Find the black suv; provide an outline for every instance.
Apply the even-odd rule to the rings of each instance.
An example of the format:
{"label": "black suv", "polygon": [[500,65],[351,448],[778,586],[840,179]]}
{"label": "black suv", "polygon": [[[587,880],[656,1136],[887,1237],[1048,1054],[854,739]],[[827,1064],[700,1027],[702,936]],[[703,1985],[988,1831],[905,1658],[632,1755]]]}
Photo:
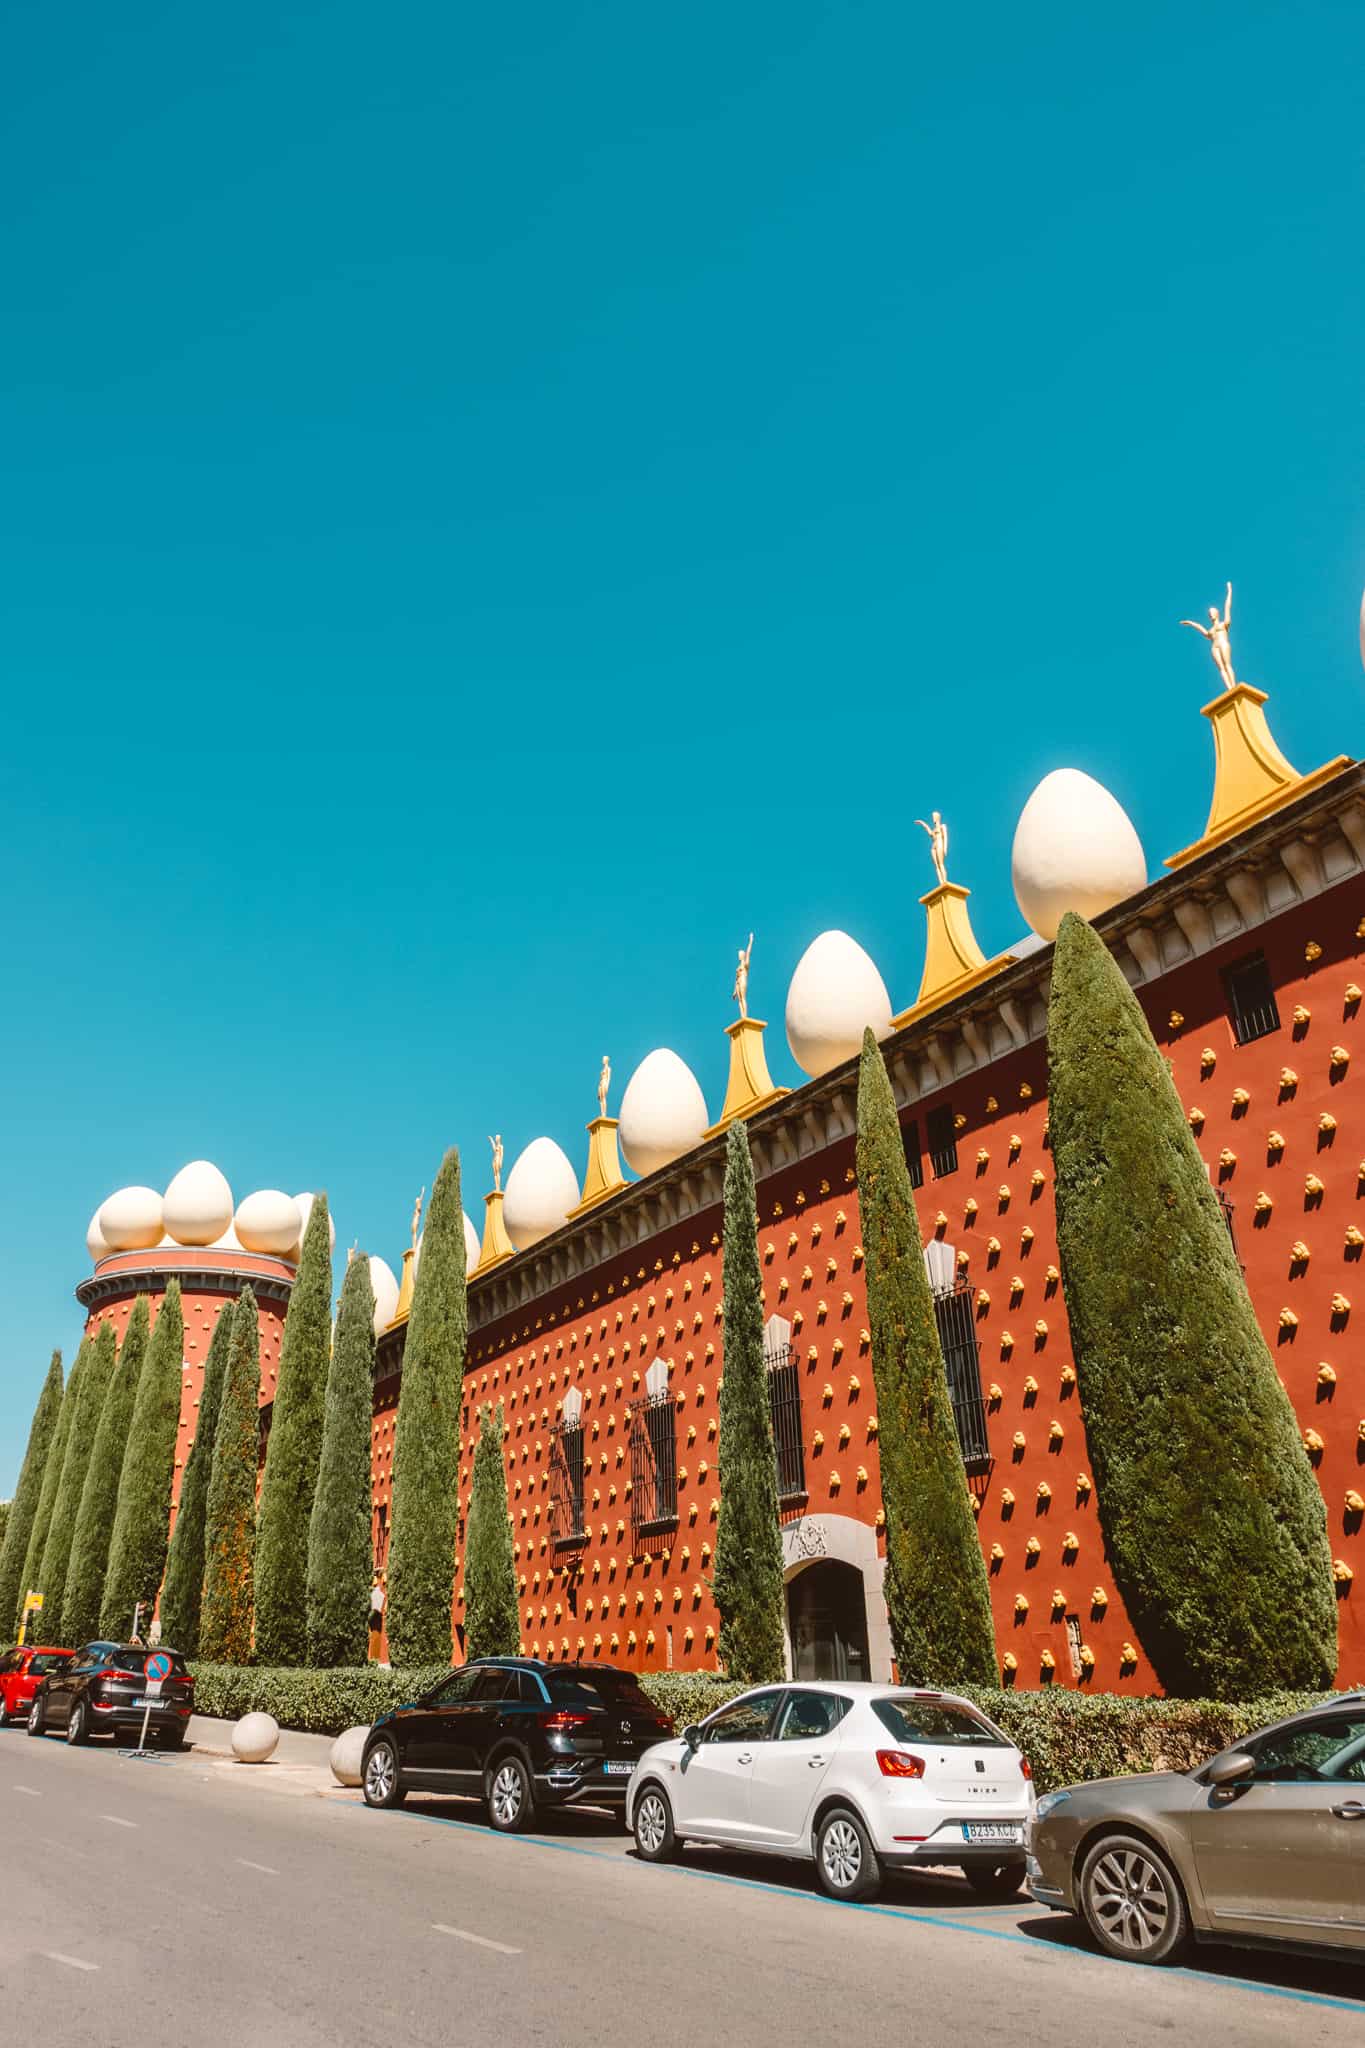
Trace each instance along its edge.
{"label": "black suv", "polygon": [[520,1658],[471,1660],[420,1699],[383,1715],[370,1730],[363,1758],[363,1794],[370,1807],[393,1807],[414,1790],[483,1797],[493,1827],[509,1833],[529,1826],[538,1808],[581,1803],[622,1807],[634,1764],[647,1748],[672,1733],[673,1722],[654,1707],[632,1674],[601,1664],[560,1665]]}
{"label": "black suv", "polygon": [[84,1744],[94,1735],[106,1733],[135,1738],[141,1733],[147,1702],[145,1669],[151,1655],[169,1657],[172,1668],[162,1687],[160,1698],[152,1702],[148,1726],[163,1748],[182,1748],[193,1707],[193,1680],[179,1651],[101,1641],[85,1644],[75,1656],[45,1678],[34,1695],[26,1730],[33,1737],[62,1729],[69,1744]]}

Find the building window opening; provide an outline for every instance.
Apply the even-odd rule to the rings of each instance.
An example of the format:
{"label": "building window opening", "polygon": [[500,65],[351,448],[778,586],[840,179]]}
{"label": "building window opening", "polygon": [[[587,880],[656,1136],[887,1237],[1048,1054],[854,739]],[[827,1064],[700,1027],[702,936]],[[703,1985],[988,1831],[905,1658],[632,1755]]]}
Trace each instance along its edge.
{"label": "building window opening", "polygon": [[958,1158],[954,1117],[951,1105],[944,1105],[929,1113],[926,1119],[926,1136],[931,1166],[935,1179],[940,1179],[958,1171]]}
{"label": "building window opening", "polygon": [[551,1523],[555,1546],[582,1544],[586,1537],[584,1518],[584,1443],[581,1419],[582,1397],[575,1388],[565,1399],[562,1419],[553,1436],[551,1466],[552,1490]]}
{"label": "building window opening", "polygon": [[902,1141],[912,1190],[923,1187],[923,1163],[918,1119],[912,1119],[902,1125]]}
{"label": "building window opening", "polygon": [[771,1422],[775,1457],[779,1508],[806,1500],[800,1380],[796,1351],[790,1340],[792,1324],[783,1317],[770,1317],[764,1331],[764,1358],[767,1369]]}
{"label": "building window opening", "polygon": [[678,1525],[676,1439],[676,1409],[667,1382],[667,1364],[657,1359],[646,1377],[646,1398],[632,1407],[630,1421],[632,1523],[636,1535],[649,1535]]}
{"label": "building window opening", "polygon": [[925,1250],[926,1266],[933,1291],[934,1311],[958,1436],[967,1472],[980,1472],[990,1465],[990,1450],[980,1371],[979,1347],[975,1327],[975,1289],[950,1279],[956,1262],[951,1248],[937,1241]]}
{"label": "building window opening", "polygon": [[1281,1020],[1268,966],[1263,953],[1258,952],[1232,964],[1223,971],[1224,989],[1236,1041],[1240,1046],[1280,1030]]}

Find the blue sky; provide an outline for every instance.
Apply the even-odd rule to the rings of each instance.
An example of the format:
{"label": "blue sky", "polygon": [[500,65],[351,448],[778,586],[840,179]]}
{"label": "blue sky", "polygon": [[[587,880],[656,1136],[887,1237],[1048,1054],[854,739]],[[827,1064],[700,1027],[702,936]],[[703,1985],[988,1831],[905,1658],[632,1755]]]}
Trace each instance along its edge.
{"label": "blue sky", "polygon": [[815,932],[842,925],[873,951],[899,1005],[917,989],[928,860],[913,817],[940,806],[984,945],[1016,936],[1008,847],[1021,802],[1050,767],[1080,765],[1110,785],[1138,823],[1152,869],[1203,826],[1212,752],[1198,709],[1217,681],[1200,642],[1175,625],[1235,581],[1238,670],[1273,691],[1274,728],[1298,766],[1364,748],[1356,619],[1364,568],[1360,95],[1365,17],[1350,4],[926,9],[888,3],[495,8],[242,3],[226,17],[156,3],[121,11],[77,1],[10,20],[0,144],[0,518],[3,902],[0,1493],[10,1490],[50,1346],[75,1347],[87,1216],[109,1190],[211,1156],[236,1188],[328,1186],[342,1237],[397,1260],[413,1195],[453,1141],[469,1156],[471,1212],[487,1184],[485,1133],[556,1136],[580,1166],[602,1051],[622,1083],[648,1048],[674,1045],[719,1105],[734,949],[756,927],[752,996],[778,1078],[794,1079],[780,1026],[789,971]]}

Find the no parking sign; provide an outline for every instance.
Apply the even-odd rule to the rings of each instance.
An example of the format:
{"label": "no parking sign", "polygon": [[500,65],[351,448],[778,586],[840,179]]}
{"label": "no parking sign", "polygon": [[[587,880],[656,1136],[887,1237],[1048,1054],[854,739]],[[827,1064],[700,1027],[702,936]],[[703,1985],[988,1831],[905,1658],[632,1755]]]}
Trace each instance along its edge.
{"label": "no parking sign", "polygon": [[158,1652],[148,1658],[145,1668],[145,1692],[147,1699],[160,1699],[165,1680],[169,1677],[172,1669],[172,1659],[164,1653]]}

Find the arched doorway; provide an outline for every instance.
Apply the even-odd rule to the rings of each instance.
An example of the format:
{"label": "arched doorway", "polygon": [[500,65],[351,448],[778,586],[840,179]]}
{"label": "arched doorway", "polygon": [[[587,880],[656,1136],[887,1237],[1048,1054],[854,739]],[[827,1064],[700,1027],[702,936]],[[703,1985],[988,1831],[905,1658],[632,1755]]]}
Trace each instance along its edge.
{"label": "arched doorway", "polygon": [[860,1680],[871,1676],[863,1574],[855,1566],[826,1558],[797,1571],[787,1585],[788,1619],[793,1678]]}

